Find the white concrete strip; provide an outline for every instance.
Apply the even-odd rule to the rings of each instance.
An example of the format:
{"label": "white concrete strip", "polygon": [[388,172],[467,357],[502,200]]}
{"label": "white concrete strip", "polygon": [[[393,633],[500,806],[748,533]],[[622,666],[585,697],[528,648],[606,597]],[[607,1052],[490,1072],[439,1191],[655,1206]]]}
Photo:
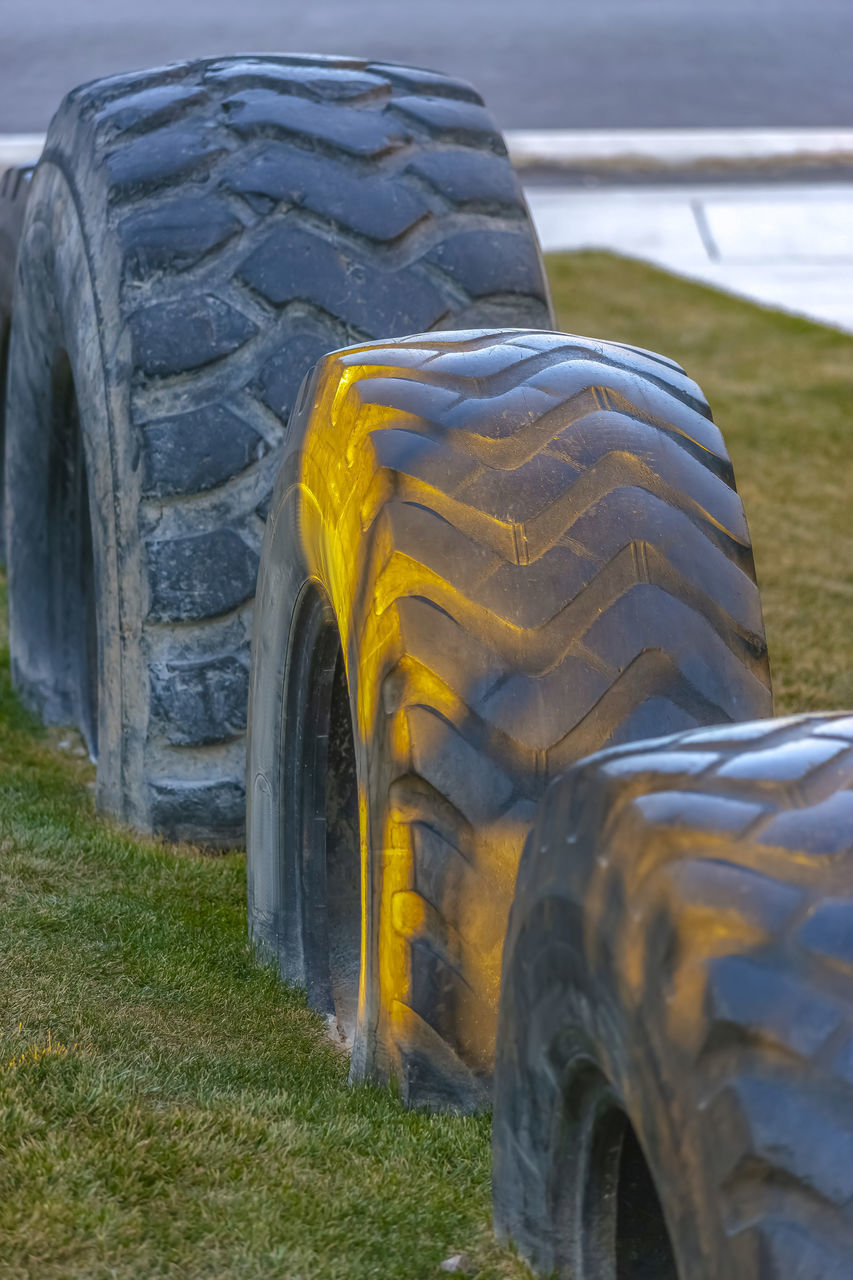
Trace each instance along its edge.
{"label": "white concrete strip", "polygon": [[690,186],[612,188],[605,190],[527,188],[526,195],[545,251],[602,249],[651,262],[661,268],[853,333],[853,185],[776,186]]}
{"label": "white concrete strip", "polygon": [[10,167],[35,163],[41,153],[44,143],[44,134],[0,134],[0,171]]}
{"label": "white concrete strip", "polygon": [[512,162],[521,169],[532,167],[661,169],[701,167],[714,165],[748,167],[770,163],[836,163],[853,160],[853,129],[749,129],[718,129],[569,130],[507,131],[505,135]]}

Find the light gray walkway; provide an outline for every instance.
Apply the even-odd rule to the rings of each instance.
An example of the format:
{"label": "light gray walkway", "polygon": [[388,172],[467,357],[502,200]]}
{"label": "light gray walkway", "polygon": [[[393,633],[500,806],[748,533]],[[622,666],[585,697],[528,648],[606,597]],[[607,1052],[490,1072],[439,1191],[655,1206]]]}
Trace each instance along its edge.
{"label": "light gray walkway", "polygon": [[802,184],[757,186],[753,185],[540,189],[528,188],[527,196],[545,251],[603,249],[646,260],[658,266],[763,303],[853,332],[853,185]]}

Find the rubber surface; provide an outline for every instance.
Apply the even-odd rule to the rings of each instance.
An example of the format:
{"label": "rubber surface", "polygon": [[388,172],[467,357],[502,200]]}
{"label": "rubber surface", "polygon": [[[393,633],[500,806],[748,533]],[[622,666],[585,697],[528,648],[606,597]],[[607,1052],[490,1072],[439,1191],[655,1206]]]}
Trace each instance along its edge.
{"label": "rubber surface", "polygon": [[590,751],[658,732],[766,714],[770,710],[769,676],[748,532],[722,440],[700,391],[674,363],[638,350],[566,335],[513,331],[416,336],[334,354],[318,365],[294,420],[261,557],[250,708],[249,911],[254,936],[327,1013],[329,974],[323,967],[325,916],[321,795],[302,795],[306,778],[325,777],[334,632],[342,647],[355,733],[365,914],[359,1013],[353,1048],[353,1075],[397,1076],[409,1102],[469,1109],[487,1101],[492,1068],[501,953],[521,846],[548,780]]}
{"label": "rubber surface", "polygon": [[[242,841],[249,637],[261,534],[295,391],[305,371],[325,352],[360,339],[452,324],[551,323],[546,283],[523,197],[491,120],[472,88],[437,74],[350,60],[293,56],[208,60],[100,81],[71,92],[54,117],[36,176],[12,358],[15,393],[10,572],[13,672],[25,700],[46,716],[65,714],[76,698],[61,633],[45,646],[57,569],[43,548],[60,535],[46,532],[46,486],[33,477],[33,447],[57,416],[39,381],[68,348],[86,448],[92,513],[100,659],[98,799],[101,807],[142,829],[218,845]],[[92,296],[84,338],[71,337],[69,318],[80,290]]]}
{"label": "rubber surface", "polygon": [[[5,426],[6,377],[12,310],[12,301],[17,251],[23,225],[24,215],[33,169],[28,167],[10,168],[0,172],[0,496],[2,491]],[[4,550],[3,524],[0,520],[0,558]]]}
{"label": "rubber surface", "polygon": [[[772,720],[690,733],[605,752],[581,763],[550,789],[524,851],[505,949],[498,1040],[493,1145],[495,1223],[541,1274],[733,1280],[843,1280],[853,1258],[853,1057],[853,715],[840,714]],[[638,1168],[637,1139],[662,1204],[674,1257],[635,1218],[633,1247],[624,1223],[631,1206],[620,1172],[620,1149]]]}
{"label": "rubber surface", "polygon": [[8,340],[8,333],[11,317],[16,257],[33,170],[31,166],[4,169],[0,174],[0,340],[2,344],[2,357],[5,362]]}

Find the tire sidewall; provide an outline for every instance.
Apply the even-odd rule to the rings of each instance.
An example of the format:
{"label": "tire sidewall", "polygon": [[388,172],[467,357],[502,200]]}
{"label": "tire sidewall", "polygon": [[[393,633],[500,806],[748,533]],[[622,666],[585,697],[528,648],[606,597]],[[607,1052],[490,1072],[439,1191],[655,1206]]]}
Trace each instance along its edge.
{"label": "tire sidewall", "polygon": [[[309,1000],[322,1012],[331,1013],[326,971],[328,959],[316,949],[315,914],[326,906],[315,897],[318,869],[307,864],[298,837],[291,835],[297,798],[289,792],[284,768],[285,742],[294,743],[287,776],[297,778],[313,766],[305,751],[305,729],[289,704],[299,658],[301,617],[312,602],[321,602],[332,615],[330,583],[315,568],[326,559],[311,537],[322,533],[322,518],[315,498],[301,481],[302,445],[308,425],[318,371],[310,371],[303,382],[290,423],[287,449],[276,483],[265,530],[255,602],[252,643],[247,752],[247,890],[250,933],[260,954],[277,966],[285,980],[308,990]],[[376,1045],[375,1006],[370,924],[372,891],[367,892],[367,919],[362,921],[362,959],[357,1022],[352,1050],[354,1078],[370,1072]],[[359,793],[364,795],[368,762],[359,733],[353,733]],[[357,724],[350,665],[345,656],[352,725]],[[372,878],[371,858],[361,874]],[[325,882],[325,869],[320,871],[320,884]]]}
{"label": "tire sidewall", "polygon": [[[8,564],[12,669],[19,684],[45,690],[40,712],[50,720],[62,708],[51,704],[51,670],[32,670],[31,631],[33,620],[45,607],[43,587],[46,580],[47,516],[50,501],[49,462],[53,422],[51,371],[61,351],[67,354],[81,412],[80,424],[87,475],[94,564],[98,642],[98,727],[99,761],[96,797],[99,808],[113,813],[122,809],[122,779],[133,743],[130,726],[140,721],[128,713],[127,702],[140,699],[143,690],[129,688],[124,636],[128,621],[123,605],[128,593],[130,564],[120,556],[117,504],[123,487],[116,484],[111,413],[115,392],[109,381],[101,343],[103,325],[75,193],[59,166],[43,159],[34,177],[19,254],[9,365],[9,391],[6,446],[5,525]],[[142,815],[127,814],[132,822]]]}
{"label": "tire sidewall", "polygon": [[[707,1155],[687,1082],[679,1076],[678,1066],[655,1050],[653,1019],[630,1007],[612,983],[591,974],[583,943],[583,909],[572,899],[543,895],[523,915],[514,907],[505,955],[497,1043],[492,1159],[495,1224],[498,1234],[511,1236],[542,1273],[572,1274],[573,1247],[564,1230],[570,1218],[577,1229],[581,1188],[571,1185],[580,1133],[571,1119],[577,1099],[569,1082],[579,1068],[603,1081],[630,1121],[644,1155],[662,1207],[679,1275],[690,1280],[720,1280],[732,1274],[723,1227],[717,1220],[712,1189],[706,1181]],[[596,971],[611,974],[605,941],[597,958]]]}
{"label": "tire sidewall", "polygon": [[292,480],[296,471],[294,454],[289,452],[279,475],[265,531],[254,608],[251,656],[247,751],[247,882],[249,930],[260,952],[277,963],[285,980],[302,986],[306,981],[302,942],[300,887],[295,860],[285,854],[285,785],[281,767],[286,695],[289,673],[289,645],[296,603],[309,577],[298,538],[298,493]]}

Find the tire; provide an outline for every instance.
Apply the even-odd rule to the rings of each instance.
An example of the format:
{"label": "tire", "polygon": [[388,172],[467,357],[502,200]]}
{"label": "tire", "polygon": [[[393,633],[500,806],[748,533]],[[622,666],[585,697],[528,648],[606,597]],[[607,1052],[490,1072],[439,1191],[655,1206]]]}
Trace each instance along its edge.
{"label": "tire", "polygon": [[190,63],[89,84],[69,94],[54,117],[35,177],[21,256],[21,286],[12,339],[8,532],[12,666],[23,700],[46,719],[79,723],[98,758],[98,806],[140,830],[216,846],[242,843],[245,811],[245,734],[251,616],[262,531],[293,399],[303,374],[323,353],[359,339],[457,323],[550,325],[547,289],[534,233],[500,136],[473,89],[439,75],[345,59],[255,57]]}
{"label": "tire", "polygon": [[518,331],[411,337],[329,355],[302,388],[261,554],[250,698],[248,854],[250,928],[257,943],[351,1042],[353,1077],[396,1078],[409,1104],[472,1110],[489,1098],[502,946],[520,850],[547,780],[592,750],[654,732],[752,716],[770,708],[768,668],[748,534],[722,440],[697,387],[675,365],[637,350],[563,335]]}
{"label": "tire", "polygon": [[605,752],[580,764],[550,789],[524,851],[505,949],[497,1051],[493,1140],[494,1223],[542,1275],[668,1280],[839,1280],[850,1275],[853,1239],[853,715],[795,717],[689,733]]}
{"label": "tire", "polygon": [[[17,253],[33,168],[29,166],[9,169],[0,172],[0,495],[3,487],[3,463],[5,432],[6,379],[12,310],[12,299]],[[4,553],[3,529],[0,521],[0,560]]]}
{"label": "tire", "polygon": [[3,340],[4,361],[7,348],[12,309],[12,299],[17,251],[23,225],[24,216],[34,166],[24,166],[0,171],[0,334]]}

